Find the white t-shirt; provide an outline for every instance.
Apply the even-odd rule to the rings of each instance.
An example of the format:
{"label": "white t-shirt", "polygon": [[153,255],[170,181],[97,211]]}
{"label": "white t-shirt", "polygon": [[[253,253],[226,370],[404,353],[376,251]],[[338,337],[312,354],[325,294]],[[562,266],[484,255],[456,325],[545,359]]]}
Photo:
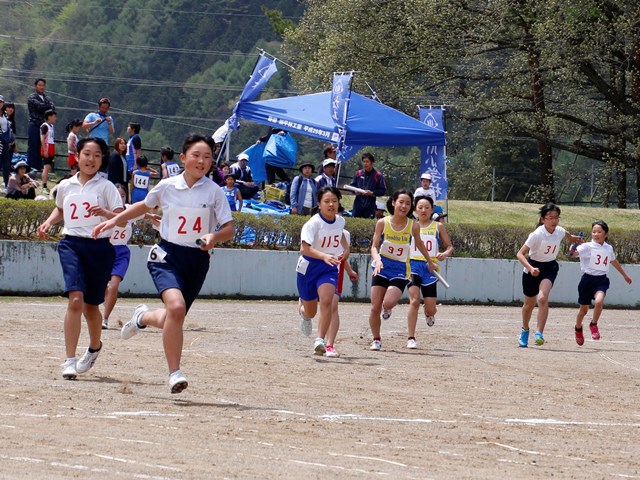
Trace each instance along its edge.
{"label": "white t-shirt", "polygon": [[577,252],[579,256],[581,269],[584,273],[595,276],[607,275],[610,266],[610,262],[617,258],[611,245],[605,242],[601,245],[594,241],[591,241],[577,246]]}
{"label": "white t-shirt", "polygon": [[535,261],[542,262],[548,262],[556,260],[559,250],[559,245],[566,235],[566,231],[563,227],[557,226],[553,233],[548,232],[544,225],[541,225],[530,234],[525,243],[529,250],[529,258]]}
{"label": "white t-shirt", "polygon": [[207,177],[202,177],[190,189],[184,179],[184,173],[176,176],[161,180],[149,193],[145,199],[145,203],[149,208],[162,207],[163,215],[159,231],[162,239],[178,245],[199,248],[195,243],[197,239],[208,233],[213,233],[218,226],[225,224],[233,219],[229,204],[222,189]]}
{"label": "white t-shirt", "polygon": [[435,201],[436,200],[436,196],[435,191],[431,188],[426,189],[422,187],[419,187],[415,190],[414,195],[414,199],[419,196],[426,196],[431,198]]}
{"label": "white t-shirt", "polygon": [[[79,173],[60,183],[57,189],[56,206],[63,209],[64,223],[63,234],[81,237],[90,238],[94,227],[107,219],[103,217],[91,215],[87,210],[92,206],[98,205],[107,210],[113,211],[118,208],[123,208],[122,200],[118,191],[114,185],[101,175],[97,174],[83,185],[79,181]],[[108,238],[111,234],[111,230],[106,230],[100,233],[99,238]]]}
{"label": "white t-shirt", "polygon": [[301,231],[301,240],[310,245],[316,250],[333,255],[339,255],[344,251],[341,245],[341,241],[344,231],[345,219],[337,215],[332,223],[327,222],[319,213],[312,216],[310,220],[305,223]]}

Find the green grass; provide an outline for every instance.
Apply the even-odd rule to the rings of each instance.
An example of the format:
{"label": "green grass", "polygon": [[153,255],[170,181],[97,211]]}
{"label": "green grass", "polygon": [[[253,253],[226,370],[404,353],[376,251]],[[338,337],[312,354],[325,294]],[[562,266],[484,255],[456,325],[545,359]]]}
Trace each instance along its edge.
{"label": "green grass", "polygon": [[[538,220],[538,214],[539,204],[476,201],[448,200],[449,221],[453,223],[494,226],[511,226],[534,227]],[[590,232],[591,224],[598,219],[605,220],[612,231],[619,230],[627,230],[631,231],[640,229],[640,210],[634,209],[601,208],[566,206],[561,206],[561,225],[573,232],[581,231]],[[441,205],[445,208],[445,202],[437,202]]]}

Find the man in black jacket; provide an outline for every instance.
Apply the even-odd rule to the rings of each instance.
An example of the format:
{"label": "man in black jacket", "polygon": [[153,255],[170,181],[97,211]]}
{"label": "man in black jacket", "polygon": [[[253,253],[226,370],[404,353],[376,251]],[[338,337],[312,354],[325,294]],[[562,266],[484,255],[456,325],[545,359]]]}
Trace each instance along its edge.
{"label": "man in black jacket", "polygon": [[34,92],[28,97],[27,102],[29,116],[28,137],[27,162],[31,168],[39,170],[43,169],[43,162],[40,150],[41,145],[40,132],[40,127],[45,121],[44,115],[47,110],[56,110],[53,101],[45,94],[46,86],[46,80],[39,78],[34,83]]}

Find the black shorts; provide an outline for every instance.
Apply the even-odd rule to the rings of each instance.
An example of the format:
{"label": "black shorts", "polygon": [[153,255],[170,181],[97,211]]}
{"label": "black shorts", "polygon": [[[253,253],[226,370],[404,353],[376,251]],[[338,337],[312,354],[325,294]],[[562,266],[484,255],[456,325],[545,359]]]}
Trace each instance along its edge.
{"label": "black shorts", "polygon": [[437,298],[437,282],[432,283],[427,285],[422,285],[422,277],[418,275],[411,273],[411,282],[409,286],[415,286],[419,287],[423,298]]}
{"label": "black shorts", "polygon": [[529,259],[529,263],[535,268],[540,269],[540,274],[536,277],[532,276],[528,271],[523,272],[522,280],[523,292],[526,297],[534,297],[538,295],[541,281],[545,279],[551,280],[552,286],[558,274],[559,268],[557,261],[544,262],[540,262]]}
{"label": "black shorts", "polygon": [[584,273],[578,286],[578,292],[579,296],[578,301],[579,305],[591,305],[591,301],[595,298],[596,293],[599,291],[606,293],[610,285],[610,281],[606,275],[598,275],[600,276],[591,275]]}
{"label": "black shorts", "polygon": [[408,279],[401,278],[397,278],[389,279],[380,275],[374,275],[372,278],[372,286],[380,286],[384,288],[387,288],[391,286],[397,287],[399,289],[403,292],[409,282]]}

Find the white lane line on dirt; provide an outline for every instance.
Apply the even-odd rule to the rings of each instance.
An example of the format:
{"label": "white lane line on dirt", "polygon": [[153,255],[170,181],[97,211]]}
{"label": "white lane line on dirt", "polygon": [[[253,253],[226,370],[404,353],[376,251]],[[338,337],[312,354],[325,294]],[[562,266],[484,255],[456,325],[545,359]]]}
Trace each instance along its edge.
{"label": "white lane line on dirt", "polygon": [[576,421],[549,419],[528,419],[508,418],[503,421],[510,424],[519,423],[530,425],[575,425],[598,426],[608,427],[612,426],[635,427],[640,427],[640,423],[605,422]]}
{"label": "white lane line on dirt", "polygon": [[380,472],[372,471],[361,469],[348,468],[336,465],[330,465],[317,462],[310,462],[298,460],[289,460],[290,462],[304,465],[321,467],[340,470],[348,472],[353,472],[362,473],[368,475],[374,474],[388,476],[389,474],[384,472]]}
{"label": "white lane line on dirt", "polygon": [[454,420],[439,420],[415,418],[411,419],[403,418],[373,417],[355,414],[327,414],[319,416],[320,419],[332,421],[339,420],[351,420],[374,421],[409,423],[458,423]]}
{"label": "white lane line on dirt", "polygon": [[640,369],[624,363],[615,360],[603,353],[600,353],[601,357],[607,361],[615,365],[621,366],[621,367],[629,369],[636,371],[640,371]]}
{"label": "white lane line on dirt", "polygon": [[162,413],[158,411],[132,411],[130,412],[113,412],[109,415],[120,416],[141,416],[162,417],[182,417],[186,416],[182,414]]}
{"label": "white lane line on dirt", "polygon": [[112,460],[117,462],[138,465],[146,467],[150,467],[155,468],[177,472],[182,472],[183,469],[168,466],[164,465],[140,462],[134,460],[130,460],[123,458],[116,457],[94,453],[93,455],[96,457],[108,460]]}
{"label": "white lane line on dirt", "polygon": [[366,456],[362,456],[350,454],[342,454],[331,452],[329,452],[329,455],[336,456],[340,456],[348,458],[352,458],[368,460],[376,461],[386,463],[397,466],[406,467],[409,465],[393,461],[375,457]]}
{"label": "white lane line on dirt", "polygon": [[497,442],[476,442],[477,445],[493,445],[501,447],[515,452],[541,456],[547,456],[572,460],[579,461],[585,461],[585,458],[574,456],[551,454],[535,451],[523,449],[509,445],[504,444]]}

